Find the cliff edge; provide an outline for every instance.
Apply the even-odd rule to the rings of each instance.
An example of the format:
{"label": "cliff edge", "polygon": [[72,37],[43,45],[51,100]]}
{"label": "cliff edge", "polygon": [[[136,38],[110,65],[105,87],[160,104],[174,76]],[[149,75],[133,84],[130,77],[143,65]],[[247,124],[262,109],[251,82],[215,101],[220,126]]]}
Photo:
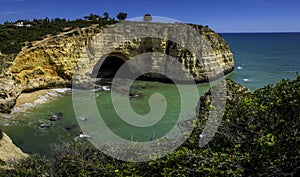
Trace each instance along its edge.
{"label": "cliff edge", "polygon": [[[29,44],[21,50],[14,59],[4,77],[0,78],[0,112],[6,113],[10,113],[16,102],[17,97],[23,92],[28,92],[40,89],[59,87],[71,87],[76,67],[80,66],[80,82],[88,82],[92,74],[91,68],[98,65],[99,60],[107,57],[113,60],[109,63],[125,62],[138,54],[150,52],[154,52],[166,54],[178,59],[182,64],[182,68],[190,73],[196,82],[207,82],[211,78],[216,78],[220,77],[220,73],[227,74],[234,70],[234,63],[232,53],[227,43],[222,37],[206,26],[196,25],[188,25],[197,31],[210,46],[210,50],[202,50],[202,53],[194,54],[177,44],[161,38],[137,38],[121,44],[116,43],[118,36],[123,34],[125,30],[115,30],[113,34],[108,28],[99,27],[99,24],[84,28],[79,28],[53,36],[48,36],[41,40]],[[179,29],[173,33],[184,36],[179,43],[197,37],[192,33],[187,33],[185,29],[178,28],[177,23],[166,25],[162,24],[157,27],[164,35],[168,36],[173,29]],[[126,26],[126,30],[141,29],[141,33],[147,32],[147,24],[138,22],[131,25]],[[156,68],[158,64],[164,61],[162,57],[155,56],[151,56],[151,67]],[[107,64],[100,74],[104,76],[113,74],[110,67],[114,65]],[[153,80],[161,80],[160,76],[151,74],[146,76]],[[197,55],[205,56],[203,60],[197,62]],[[191,48],[196,50],[199,46],[195,44]],[[110,51],[110,46],[115,47],[113,51]],[[166,66],[172,64],[166,62]]]}
{"label": "cliff edge", "polygon": [[11,139],[4,133],[3,132],[3,137],[0,141],[0,160],[1,160],[7,163],[14,162],[24,159],[28,157],[28,155],[22,152],[21,149],[14,145]]}

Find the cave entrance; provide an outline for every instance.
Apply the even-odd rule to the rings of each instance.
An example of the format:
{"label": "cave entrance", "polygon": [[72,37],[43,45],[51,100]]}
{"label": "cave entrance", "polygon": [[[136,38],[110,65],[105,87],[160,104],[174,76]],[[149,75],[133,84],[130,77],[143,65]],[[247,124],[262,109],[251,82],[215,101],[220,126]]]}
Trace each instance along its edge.
{"label": "cave entrance", "polygon": [[[125,61],[128,60],[127,58],[122,56],[122,55],[111,54],[107,56],[104,56],[103,59],[103,64],[101,59],[100,61],[97,65],[101,64],[101,66],[97,73],[97,78],[114,78],[114,77],[121,66],[126,68],[124,69],[129,72],[127,73],[130,74],[132,73],[131,68],[127,65]],[[126,78],[125,74],[124,76],[120,76],[120,77],[124,78],[122,77]],[[96,65],[95,69],[100,67],[98,67]]]}
{"label": "cave entrance", "polygon": [[102,64],[101,67],[98,72],[97,77],[98,78],[113,78],[120,67],[125,63],[123,59],[119,57],[113,56],[108,56]]}

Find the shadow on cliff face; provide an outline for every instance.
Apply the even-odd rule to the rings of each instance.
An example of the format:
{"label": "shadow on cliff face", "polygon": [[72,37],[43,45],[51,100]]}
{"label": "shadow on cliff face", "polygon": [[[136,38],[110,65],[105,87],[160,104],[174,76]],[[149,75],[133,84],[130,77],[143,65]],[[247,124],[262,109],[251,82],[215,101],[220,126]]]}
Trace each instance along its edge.
{"label": "shadow on cliff face", "polygon": [[[121,78],[125,78],[129,79],[133,76],[135,75],[139,75],[140,76],[136,78],[136,80],[151,81],[157,81],[165,83],[174,83],[172,80],[165,76],[161,74],[157,73],[153,73],[151,72],[142,74],[135,66],[127,64],[126,61],[130,59],[127,57],[122,53],[111,53],[111,54],[103,56],[101,58],[98,62],[93,69],[93,78],[101,78],[103,83],[104,82],[111,81],[116,75],[116,74],[121,67],[126,71],[126,74],[119,74],[118,77]],[[149,62],[149,66],[151,65]]]}
{"label": "shadow on cliff face", "polygon": [[127,71],[125,75],[118,75],[119,78],[125,78],[130,79],[132,75],[138,75],[140,76],[136,78],[136,80],[147,81],[156,81],[166,83],[170,83],[175,84],[172,80],[165,76],[159,73],[151,73],[153,72],[141,74],[138,70],[137,72],[136,68],[133,68],[125,62],[128,60],[126,57],[119,56],[121,55],[111,54],[113,55],[104,56],[102,60],[101,58],[95,67],[93,68],[94,78],[101,78],[104,83],[108,81],[111,81],[116,75],[116,74],[121,67],[125,67],[123,69]]}
{"label": "shadow on cliff face", "polygon": [[[167,83],[173,83],[174,80],[184,84],[190,84],[208,82],[218,79],[233,70],[233,63],[231,51],[226,51],[228,49],[227,45],[215,49],[213,44],[218,43],[211,39],[219,39],[218,36],[211,37],[208,34],[206,39],[204,35],[195,41],[192,46],[188,45],[184,45],[176,41],[158,37],[146,37],[138,38],[125,42],[121,43],[116,47],[111,50],[108,50],[112,44],[102,45],[95,44],[90,47],[88,53],[91,54],[89,66],[93,68],[92,78],[102,78],[102,80],[117,78],[123,78],[147,81],[155,81]],[[194,36],[182,38],[183,43],[190,44],[189,40]],[[224,49],[226,52],[221,57],[217,56],[217,53],[222,53]],[[86,74],[82,74],[88,76],[90,71],[90,69]],[[100,38],[99,36],[99,41],[104,41]],[[196,32],[199,36],[204,34],[199,34]],[[103,46],[107,46],[107,48],[103,48]],[[94,60],[98,58],[100,60]]]}
{"label": "shadow on cliff face", "polygon": [[[119,69],[124,63],[125,65],[124,67],[126,67],[125,61],[120,57],[113,55],[114,56],[110,56],[106,57],[103,63],[100,61],[102,64],[98,72],[96,71],[94,72],[97,72],[97,78],[114,78],[115,75]],[[97,66],[94,68],[98,68]]]}

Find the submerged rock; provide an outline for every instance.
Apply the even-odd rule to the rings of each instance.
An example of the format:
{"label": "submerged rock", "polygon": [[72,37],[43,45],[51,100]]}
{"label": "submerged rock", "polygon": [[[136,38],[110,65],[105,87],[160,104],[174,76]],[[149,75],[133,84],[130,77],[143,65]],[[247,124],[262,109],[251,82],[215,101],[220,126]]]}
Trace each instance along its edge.
{"label": "submerged rock", "polygon": [[52,115],[51,115],[47,118],[51,121],[56,121],[62,118],[62,114],[63,113],[60,112],[56,113]]}
{"label": "submerged rock", "polygon": [[40,128],[50,128],[51,126],[51,124],[49,123],[44,123],[40,125]]}
{"label": "submerged rock", "polygon": [[76,126],[73,124],[69,124],[65,125],[65,130],[68,130],[69,131],[75,128]]}

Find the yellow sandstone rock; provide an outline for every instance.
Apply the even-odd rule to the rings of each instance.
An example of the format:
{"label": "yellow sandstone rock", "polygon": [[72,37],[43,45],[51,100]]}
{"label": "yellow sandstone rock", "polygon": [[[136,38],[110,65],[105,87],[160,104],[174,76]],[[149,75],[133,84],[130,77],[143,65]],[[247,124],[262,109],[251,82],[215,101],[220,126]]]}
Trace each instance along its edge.
{"label": "yellow sandstone rock", "polygon": [[[207,82],[212,78],[218,78],[222,75],[230,73],[234,68],[234,64],[233,57],[228,45],[224,39],[206,26],[196,25],[190,25],[196,30],[197,34],[187,32],[177,24],[158,24],[157,29],[163,36],[174,35],[178,35],[180,40],[177,44],[161,38],[136,38],[120,44],[118,42],[118,38],[128,31],[135,31],[142,34],[148,32],[147,23],[136,22],[128,22],[132,24],[120,29],[108,28],[100,27],[96,25],[84,28],[79,28],[53,36],[48,36],[40,41],[34,42],[23,49],[16,57],[10,67],[7,75],[5,79],[0,79],[0,112],[9,113],[16,103],[16,99],[22,92],[48,88],[63,87],[71,87],[76,67],[78,66],[80,76],[76,82],[88,83],[92,73],[93,67],[97,66],[98,61],[108,56],[112,59],[111,63],[114,63],[118,58],[125,62],[139,54],[149,52],[153,53],[149,65],[155,70],[160,64],[165,63],[166,72],[173,72],[174,76],[177,72],[172,70],[172,62],[167,62],[162,55],[156,55],[159,53],[171,56],[181,62],[183,69],[191,74],[196,82]],[[199,39],[199,35],[210,45],[204,45],[192,44],[191,49],[196,50],[201,47],[200,53],[191,53],[185,47],[178,45],[186,43],[190,40]],[[147,77],[159,80],[161,76],[156,74],[148,74]],[[130,33],[129,36],[135,35],[135,33]],[[196,59],[201,56],[201,60]]]}
{"label": "yellow sandstone rock", "polygon": [[28,157],[28,155],[22,152],[21,149],[14,145],[11,139],[4,133],[3,132],[3,137],[1,141],[0,139],[0,159],[3,161],[7,163],[14,162],[18,162],[16,161],[22,160]]}

